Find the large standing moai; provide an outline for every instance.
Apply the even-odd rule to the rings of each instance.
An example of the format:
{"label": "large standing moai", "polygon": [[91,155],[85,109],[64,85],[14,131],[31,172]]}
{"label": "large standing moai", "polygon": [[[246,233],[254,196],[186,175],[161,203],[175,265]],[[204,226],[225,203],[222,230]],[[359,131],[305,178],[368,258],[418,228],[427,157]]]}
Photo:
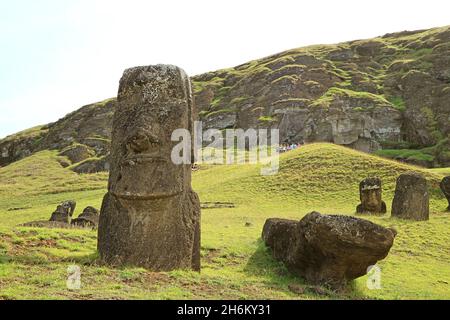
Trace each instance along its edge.
{"label": "large standing moai", "polygon": [[443,178],[440,184],[440,187],[446,198],[449,204],[447,210],[448,211],[450,211],[450,176],[447,176]]}
{"label": "large standing moai", "polygon": [[426,179],[421,174],[414,172],[409,172],[402,174],[398,177],[392,207],[392,216],[405,219],[418,220],[429,220],[429,197],[427,183]]}
{"label": "large standing moai", "polygon": [[382,186],[381,179],[376,177],[365,178],[359,185],[360,199],[361,203],[357,207],[356,212],[362,214],[366,213],[369,214],[382,214],[386,213],[386,205],[382,198]]}
{"label": "large standing moai", "polygon": [[200,270],[200,205],[198,197],[191,187],[191,167],[189,163],[177,165],[171,161],[172,148],[178,143],[171,141],[172,132],[176,129],[186,129],[193,133],[193,104],[190,81],[184,71],[177,67],[168,65],[151,66],[131,68],[125,71],[120,82],[118,97],[118,106],[114,114],[112,134],[111,163],[108,187],[108,192],[104,197],[100,214],[98,234],[98,248],[101,260],[111,265],[132,265],[145,267],[155,271],[167,271],[175,269],[189,269]]}

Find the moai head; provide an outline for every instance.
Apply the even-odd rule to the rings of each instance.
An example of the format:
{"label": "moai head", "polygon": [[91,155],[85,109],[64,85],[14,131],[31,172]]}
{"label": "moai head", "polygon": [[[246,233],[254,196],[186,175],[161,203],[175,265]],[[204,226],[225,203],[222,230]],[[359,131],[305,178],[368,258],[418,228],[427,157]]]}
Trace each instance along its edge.
{"label": "moai head", "polygon": [[168,65],[158,65],[145,67],[132,68],[125,71],[120,83],[118,95],[119,106],[114,115],[112,143],[110,179],[109,184],[111,193],[119,198],[131,200],[148,200],[172,197],[182,193],[190,184],[190,164],[176,165],[171,160],[172,149],[178,142],[171,141],[172,132],[177,129],[186,129],[192,132],[192,96],[189,79],[183,70],[177,67]]}
{"label": "moai head", "polygon": [[[114,114],[112,131],[111,162],[108,191],[103,200],[98,227],[98,250],[102,261],[115,265],[132,265],[141,266],[158,271],[165,271],[181,268],[200,269],[200,206],[198,197],[191,187],[191,166],[189,161],[182,162],[172,161],[172,154],[182,150],[185,154],[182,158],[190,160],[192,153],[191,141],[193,104],[189,78],[180,68],[173,66],[158,65],[127,69],[120,82],[118,97],[118,105]],[[175,132],[174,138],[182,136],[187,147],[179,149],[180,141],[172,141],[172,136]],[[178,155],[173,160],[180,160]]]}
{"label": "moai head", "polygon": [[53,212],[49,221],[61,222],[68,223],[70,222],[71,215],[70,214],[70,207],[67,207],[67,206],[63,204],[65,203],[58,205],[55,211]]}
{"label": "moai head", "polygon": [[364,211],[371,212],[381,212],[382,199],[382,195],[381,180],[378,178],[367,178],[361,181],[359,188],[360,192],[360,198]]}

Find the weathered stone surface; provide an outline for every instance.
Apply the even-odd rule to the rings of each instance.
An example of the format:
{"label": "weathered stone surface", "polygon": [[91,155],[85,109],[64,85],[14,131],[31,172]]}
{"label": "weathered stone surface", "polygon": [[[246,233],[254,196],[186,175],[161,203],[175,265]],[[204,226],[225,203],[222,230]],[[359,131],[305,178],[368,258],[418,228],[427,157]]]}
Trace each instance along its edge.
{"label": "weathered stone surface", "polygon": [[357,207],[356,212],[362,214],[366,213],[371,214],[382,214],[386,213],[386,205],[382,198],[382,183],[380,178],[374,177],[370,177],[365,179],[361,182],[359,186],[360,198],[361,203]]}
{"label": "weathered stone surface", "polygon": [[420,174],[416,172],[408,172],[400,175],[397,179],[395,193],[392,205],[392,217],[415,220],[429,220],[429,198],[427,182],[425,178]]}
{"label": "weathered stone surface", "polygon": [[99,212],[96,208],[89,206],[83,210],[83,211],[77,218],[72,220],[71,223],[72,225],[77,226],[84,227],[97,228],[99,220]]}
{"label": "weathered stone surface", "polygon": [[158,65],[154,66],[132,68],[125,71],[120,83],[118,98],[118,107],[114,115],[113,126],[110,174],[107,193],[104,198],[100,215],[98,237],[98,248],[101,259],[108,264],[119,265],[136,265],[158,271],[185,268],[200,269],[200,205],[198,197],[191,187],[191,164],[176,165],[171,160],[172,149],[177,143],[171,141],[171,134],[176,129],[187,129],[192,132],[193,105],[189,79],[183,71],[175,66]]}
{"label": "weathered stone surface", "polygon": [[450,176],[447,176],[443,178],[440,184],[440,187],[446,198],[449,204],[447,210],[448,211],[450,211]]}
{"label": "weathered stone surface", "polygon": [[343,286],[349,281],[365,275],[368,267],[385,258],[393,244],[396,234],[395,230],[385,228],[369,221],[349,216],[333,215],[322,215],[317,212],[312,212],[299,221],[280,219],[267,219],[263,230],[262,237],[268,247],[270,247],[275,258],[283,262],[291,272],[302,277],[308,282],[314,284],[326,285],[335,288],[339,288]]}
{"label": "weathered stone surface", "polygon": [[73,214],[76,206],[76,202],[72,200],[67,200],[58,205],[55,211],[53,212],[49,221],[66,223],[70,223]]}

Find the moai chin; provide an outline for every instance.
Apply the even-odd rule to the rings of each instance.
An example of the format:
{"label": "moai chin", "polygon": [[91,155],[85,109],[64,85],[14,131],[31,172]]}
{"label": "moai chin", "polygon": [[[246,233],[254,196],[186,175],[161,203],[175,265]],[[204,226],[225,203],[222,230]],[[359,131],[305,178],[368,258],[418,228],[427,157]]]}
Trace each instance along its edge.
{"label": "moai chin", "polygon": [[107,193],[104,198],[100,214],[98,234],[98,250],[102,261],[114,265],[132,265],[144,267],[156,271],[167,271],[175,269],[189,269],[200,270],[200,205],[198,197],[191,187],[191,167],[189,163],[177,165],[170,160],[173,146],[180,142],[171,141],[172,132],[176,129],[186,129],[193,133],[193,104],[190,81],[184,71],[177,67],[168,65],[157,65],[127,69],[121,78],[118,95],[118,106],[115,112],[113,122],[111,154],[111,165]]}
{"label": "moai chin", "polygon": [[385,214],[387,210],[386,209],[386,205],[382,198],[382,188],[381,179],[375,177],[371,178],[367,178],[362,181],[359,186],[360,197],[361,203],[357,207],[357,213],[364,214]]}

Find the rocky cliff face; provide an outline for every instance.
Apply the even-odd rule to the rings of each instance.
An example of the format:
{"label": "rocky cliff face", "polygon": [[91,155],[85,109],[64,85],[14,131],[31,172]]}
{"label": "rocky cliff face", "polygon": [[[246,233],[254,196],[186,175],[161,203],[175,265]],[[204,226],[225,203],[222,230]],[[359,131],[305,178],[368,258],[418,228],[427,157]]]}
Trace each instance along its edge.
{"label": "rocky cliff face", "polygon": [[62,157],[61,164],[65,166],[70,166],[75,171],[81,173],[89,173],[107,170],[109,166],[107,159],[109,154],[112,123],[112,118],[116,104],[116,99],[109,99],[101,102],[85,106],[69,114],[63,118],[53,123],[43,126],[33,128],[8,137],[0,141],[0,166],[4,166],[10,163],[21,159],[35,152],[47,149],[55,150],[59,150]]}
{"label": "rocky cliff face", "polygon": [[[450,166],[449,136],[450,132],[450,27],[389,34],[374,39],[353,41],[334,45],[319,45],[291,50],[235,67],[202,74],[192,78],[197,110],[205,128],[279,128],[282,142],[304,142],[327,141],[426,166]],[[41,149],[57,149],[63,152],[80,145],[86,146],[78,166],[72,160],[73,169],[83,172],[93,172],[107,169],[107,162],[112,114],[115,106],[115,98],[106,101],[83,107],[55,123],[8,137],[0,141],[0,165],[5,165]]]}

